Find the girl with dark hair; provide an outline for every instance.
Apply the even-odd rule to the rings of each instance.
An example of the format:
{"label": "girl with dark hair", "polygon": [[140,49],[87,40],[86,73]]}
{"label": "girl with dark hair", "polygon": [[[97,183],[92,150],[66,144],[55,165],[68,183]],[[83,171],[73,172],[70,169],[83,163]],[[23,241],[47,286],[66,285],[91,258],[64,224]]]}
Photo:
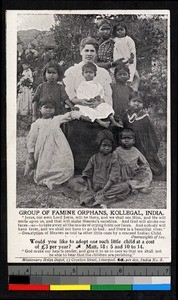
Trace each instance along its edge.
{"label": "girl with dark hair", "polygon": [[133,146],[135,142],[135,135],[132,129],[123,129],[121,133],[120,134],[120,145],[115,151],[120,167],[120,176],[122,181],[127,182],[130,186],[132,190],[133,193],[138,193],[138,191],[147,194],[151,192],[151,191],[150,187],[149,187],[152,180],[152,173],[149,165],[147,161],[143,155],[138,149]]}
{"label": "girl with dark hair", "polygon": [[39,100],[40,113],[41,117],[36,120],[32,125],[27,139],[27,146],[28,154],[27,158],[26,163],[25,175],[34,175],[34,180],[37,185],[47,186],[49,189],[53,189],[54,186],[58,186],[67,181],[74,175],[74,165],[73,156],[69,145],[60,127],[64,123],[75,119],[79,119],[81,114],[76,111],[69,112],[63,115],[56,115],[56,111],[57,103],[52,99],[48,96],[44,96]]}
{"label": "girl with dark hair", "polygon": [[56,61],[51,61],[47,63],[43,69],[43,77],[44,83],[40,84],[37,88],[32,101],[33,103],[33,121],[35,121],[36,120],[38,116],[38,112],[39,102],[42,97],[49,97],[49,99],[51,99],[56,102],[56,109],[55,113],[56,115],[63,114],[65,111],[65,102],[68,98],[63,85],[57,82],[61,80],[62,74],[61,69],[59,65]]}
{"label": "girl with dark hair", "polygon": [[[99,152],[91,157],[87,165],[82,174],[82,178],[86,181],[88,190],[94,191],[93,202],[91,206],[100,205],[107,201],[116,200],[122,200],[129,194],[130,190],[128,183],[124,182],[120,183],[119,172],[119,164],[117,160],[116,156],[113,152],[115,145],[113,136],[111,131],[105,129],[97,134],[96,143],[98,147]],[[86,199],[83,199],[84,204]],[[82,205],[82,198],[80,202]]]}
{"label": "girl with dark hair", "polygon": [[134,91],[129,95],[128,109],[125,114],[123,118],[124,127],[132,129],[135,133],[135,147],[137,147],[140,152],[144,155],[147,160],[154,175],[161,175],[163,171],[163,167],[157,155],[159,148],[160,144],[154,127],[147,112],[144,109],[144,95],[142,92]]}
{"label": "girl with dark hair", "polygon": [[127,34],[127,28],[125,24],[123,23],[119,23],[114,26],[113,31],[113,35],[115,36],[114,40],[115,44],[114,45],[113,56],[113,60],[122,59],[123,59],[122,62],[126,64],[129,68],[130,73],[130,77],[128,81],[133,90],[138,90],[139,81],[140,81],[138,73],[136,69],[136,49],[134,40],[129,36]]}

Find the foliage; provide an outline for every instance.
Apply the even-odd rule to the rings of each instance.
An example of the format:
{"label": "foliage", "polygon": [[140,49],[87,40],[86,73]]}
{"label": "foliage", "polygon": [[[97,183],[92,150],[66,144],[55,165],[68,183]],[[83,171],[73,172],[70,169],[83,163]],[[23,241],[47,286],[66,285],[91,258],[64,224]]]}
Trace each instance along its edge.
{"label": "foliage", "polygon": [[137,57],[137,68],[141,78],[140,89],[144,91],[146,95],[146,104],[155,108],[156,112],[166,113],[167,93],[167,33],[166,28],[167,24],[167,20],[160,15],[145,16],[133,15],[74,15],[54,15],[55,20],[55,24],[52,29],[57,46],[57,51],[59,56],[59,60],[64,60],[65,64],[65,69],[81,60],[79,49],[79,46],[81,39],[88,36],[97,37],[97,20],[104,17],[108,19],[115,25],[116,23],[121,21],[125,23],[128,29],[128,35],[132,37],[136,43]]}

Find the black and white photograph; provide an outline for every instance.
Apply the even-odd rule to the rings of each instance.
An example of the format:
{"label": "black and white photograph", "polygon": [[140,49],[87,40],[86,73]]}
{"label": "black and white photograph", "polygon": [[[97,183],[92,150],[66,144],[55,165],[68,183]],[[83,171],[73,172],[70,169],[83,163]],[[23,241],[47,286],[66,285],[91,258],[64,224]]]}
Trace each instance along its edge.
{"label": "black and white photograph", "polygon": [[136,263],[171,262],[171,232],[170,147],[170,16],[168,10],[134,10],[61,11],[38,11],[7,11],[7,172],[8,199],[7,203],[8,219],[8,263],[110,263],[125,262]]}
{"label": "black and white photograph", "polygon": [[66,208],[70,209],[91,208],[156,209],[166,209],[169,196],[170,168],[170,125],[169,22],[169,11],[121,11],[83,11],[70,14],[62,11],[44,12],[18,11],[16,18],[17,28],[13,53],[16,62],[14,66],[16,73],[16,101],[14,111],[16,111],[16,171],[17,179],[16,208]]}

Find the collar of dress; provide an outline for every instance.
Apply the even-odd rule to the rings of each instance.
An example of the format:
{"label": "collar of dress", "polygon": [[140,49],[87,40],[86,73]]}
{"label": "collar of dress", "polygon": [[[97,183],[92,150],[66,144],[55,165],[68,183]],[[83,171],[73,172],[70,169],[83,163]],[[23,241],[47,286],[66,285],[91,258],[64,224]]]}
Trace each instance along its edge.
{"label": "collar of dress", "polygon": [[147,115],[149,118],[149,114],[142,111],[140,112],[137,114],[138,113],[133,113],[131,114],[127,113],[129,123],[134,123],[132,122],[136,121],[140,120],[146,117]]}

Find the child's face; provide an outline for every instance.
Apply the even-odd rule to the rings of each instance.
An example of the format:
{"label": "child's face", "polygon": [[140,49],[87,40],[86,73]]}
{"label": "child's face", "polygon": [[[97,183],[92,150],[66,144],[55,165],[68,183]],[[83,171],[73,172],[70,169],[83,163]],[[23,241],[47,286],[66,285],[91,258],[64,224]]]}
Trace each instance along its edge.
{"label": "child's face", "polygon": [[137,113],[138,112],[142,109],[143,109],[143,102],[141,98],[137,97],[136,97],[132,99],[131,99],[128,104],[129,105],[129,109],[130,108],[135,112]]}
{"label": "child's face", "polygon": [[103,26],[101,26],[98,30],[98,32],[101,38],[106,39],[108,39],[110,37],[111,33],[111,29],[109,25],[103,24]]}
{"label": "child's face", "polygon": [[126,29],[125,28],[121,26],[117,26],[116,31],[116,36],[120,38],[127,36],[126,35]]}
{"label": "child's face", "polygon": [[125,71],[125,70],[121,70],[117,72],[115,76],[116,81],[118,82],[125,83],[130,77],[128,73],[128,72]]}
{"label": "child's face", "polygon": [[126,132],[122,134],[120,142],[122,147],[126,149],[129,149],[134,145],[135,141],[133,136],[128,132],[128,133]]}
{"label": "child's face", "polygon": [[40,111],[42,115],[42,116],[44,119],[48,119],[53,117],[55,113],[55,107],[49,103],[48,105],[48,103],[43,105],[42,105],[40,109]]}
{"label": "child's face", "polygon": [[112,152],[112,141],[111,141],[108,139],[104,139],[101,144],[100,147],[100,153],[104,154],[102,155],[107,155]]}
{"label": "child's face", "polygon": [[58,77],[58,73],[56,69],[52,67],[51,67],[47,69],[46,72],[46,78],[47,82],[53,82],[57,81]]}
{"label": "child's face", "polygon": [[95,78],[95,72],[90,68],[85,68],[83,72],[83,76],[85,77],[86,81],[90,81],[93,80],[94,76]]}

